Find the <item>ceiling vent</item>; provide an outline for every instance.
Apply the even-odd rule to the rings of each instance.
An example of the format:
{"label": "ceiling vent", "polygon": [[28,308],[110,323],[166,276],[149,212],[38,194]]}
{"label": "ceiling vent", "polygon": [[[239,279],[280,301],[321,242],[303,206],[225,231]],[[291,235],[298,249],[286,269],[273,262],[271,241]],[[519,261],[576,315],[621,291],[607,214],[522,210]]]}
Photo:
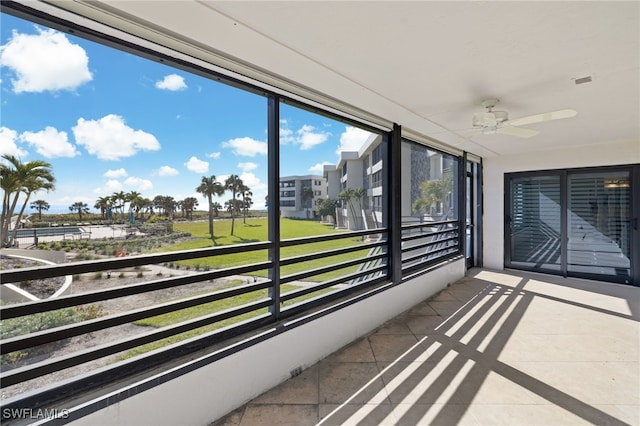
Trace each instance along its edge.
{"label": "ceiling vent", "polygon": [[577,85],[592,82],[592,77],[590,76],[585,76],[587,77],[577,78],[575,80],[575,84]]}

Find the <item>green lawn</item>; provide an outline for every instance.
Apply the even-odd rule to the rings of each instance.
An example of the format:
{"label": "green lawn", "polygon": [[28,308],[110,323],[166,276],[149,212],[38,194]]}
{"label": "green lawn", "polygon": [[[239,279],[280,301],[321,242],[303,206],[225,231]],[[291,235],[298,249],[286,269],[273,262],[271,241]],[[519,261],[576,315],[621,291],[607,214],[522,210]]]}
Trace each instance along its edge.
{"label": "green lawn", "polygon": [[[268,297],[268,290],[265,289],[203,304],[136,321],[136,325],[160,328],[230,309]],[[118,361],[127,359],[165,346],[246,320],[268,312],[267,307],[250,312],[205,326],[137,347],[126,352],[118,357]],[[298,298],[294,301],[286,302],[283,306],[289,305],[336,290],[330,287]],[[243,284],[241,280],[233,280],[218,289],[217,291]],[[280,290],[284,293],[292,291],[301,287],[292,285],[282,285]]]}
{"label": "green lawn", "polygon": [[[136,324],[143,326],[163,327],[239,306],[268,297],[268,290],[265,289],[137,321]],[[230,236],[231,220],[221,220],[214,223],[215,242],[217,246],[240,244],[267,241],[268,227],[267,219],[247,219],[246,225],[241,218],[236,220],[234,236]],[[119,356],[120,360],[128,358],[245,320],[267,313],[267,308],[254,311],[135,348]],[[221,268],[243,265],[267,260],[267,250],[253,251],[177,262],[182,266]],[[174,224],[174,231],[190,233],[195,239],[166,246],[159,250],[163,252],[211,247],[213,243],[208,233],[208,224],[205,220],[197,222],[179,222]],[[283,239],[330,234],[338,233],[332,226],[322,224],[316,221],[281,219],[281,235]],[[283,258],[332,249],[362,245],[362,239],[352,237],[339,240],[307,244],[294,247],[283,248],[281,254]],[[352,253],[315,260],[287,266],[281,269],[281,276],[330,265],[347,260],[366,256],[368,249],[363,249]],[[357,265],[312,277],[306,280],[320,282],[357,270]],[[333,288],[327,288],[299,297],[282,305],[289,305],[337,290]],[[282,295],[295,290],[300,286],[284,284],[280,288]],[[242,281],[237,280],[228,283],[224,288],[240,285]],[[257,271],[252,275],[265,276],[268,271]]]}
{"label": "green lawn", "polygon": [[[267,241],[268,231],[267,219],[247,219],[246,225],[241,218],[236,220],[234,235],[230,236],[231,220],[214,221],[214,227],[215,240],[217,246]],[[187,265],[191,267],[203,267],[208,266],[215,269],[244,265],[268,260],[268,254],[266,250],[251,251],[178,262],[182,265]],[[162,247],[163,252],[211,247],[213,245],[208,233],[208,222],[182,222],[174,224],[174,230],[178,232],[189,232],[195,239]],[[331,225],[326,225],[316,221],[285,219],[281,219],[281,235],[283,239],[339,233]],[[283,248],[281,254],[282,258],[363,244],[360,237],[315,243]],[[329,257],[283,267],[281,271],[282,276],[337,263],[359,257],[366,256],[368,249],[352,253]],[[319,282],[339,276],[355,270],[357,266],[345,269],[337,270],[310,278],[310,280]],[[256,271],[253,275],[266,276],[267,271]]]}

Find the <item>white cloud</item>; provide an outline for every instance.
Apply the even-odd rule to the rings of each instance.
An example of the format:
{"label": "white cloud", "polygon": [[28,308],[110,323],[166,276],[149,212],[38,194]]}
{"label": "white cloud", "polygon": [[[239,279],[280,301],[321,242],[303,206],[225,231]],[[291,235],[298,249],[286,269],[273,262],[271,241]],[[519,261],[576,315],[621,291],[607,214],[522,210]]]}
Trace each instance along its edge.
{"label": "white cloud", "polygon": [[256,154],[267,155],[267,142],[258,141],[249,137],[244,137],[242,138],[236,138],[222,143],[222,147],[227,147],[232,149],[234,154],[244,156],[254,157]]}
{"label": "white cloud", "polygon": [[339,156],[342,151],[357,151],[363,146],[365,141],[373,134],[365,130],[351,126],[346,126],[345,131],[341,134],[340,139],[340,144],[336,152]]}
{"label": "white cloud", "polygon": [[214,159],[219,159],[221,157],[221,153],[219,152],[212,152],[214,153],[206,154],[207,157]]}
{"label": "white cloud", "polygon": [[296,142],[301,145],[301,150],[307,150],[313,148],[313,147],[326,141],[331,133],[325,132],[316,132],[314,127],[309,125],[305,125],[297,131],[298,138]]}
{"label": "white cloud", "polygon": [[125,169],[123,168],[119,168],[121,169],[112,170],[108,170],[102,175],[105,177],[114,179],[122,177],[126,177],[128,175]]}
{"label": "white cloud", "polygon": [[172,167],[168,166],[162,166],[154,173],[160,176],[175,176],[179,174],[178,170]]}
{"label": "white cloud", "polygon": [[153,189],[153,185],[150,180],[144,179],[137,177],[131,177],[127,178],[124,183],[127,187],[139,191],[147,191]]}
{"label": "white cloud", "polygon": [[77,144],[84,146],[90,154],[95,155],[99,158],[105,160],[118,160],[124,157],[130,157],[136,154],[139,150],[152,151],[160,150],[160,145],[157,139],[152,134],[139,130],[135,130],[127,126],[123,118],[117,115],[110,114],[98,120],[86,120],[82,118],[78,119],[77,124],[73,129],[74,134]]}
{"label": "white cloud", "polygon": [[184,164],[187,169],[193,172],[202,174],[208,172],[209,168],[209,163],[201,160],[194,156],[193,156]]}
{"label": "white cloud", "polygon": [[334,164],[326,161],[325,162],[319,163],[316,164],[308,169],[311,172],[315,174],[323,174],[324,169],[324,165]]}
{"label": "white cloud", "polygon": [[119,181],[112,179],[106,182],[103,188],[102,187],[100,193],[103,193],[110,194],[114,192],[118,192],[122,190],[123,188],[122,184]]}
{"label": "white cloud", "polygon": [[165,76],[163,80],[158,81],[155,83],[155,87],[160,89],[174,91],[185,90],[187,87],[183,77],[176,74],[172,74]]}
{"label": "white cloud", "polygon": [[285,144],[299,144],[301,150],[307,150],[312,148],[317,145],[325,142],[332,133],[316,131],[315,127],[310,125],[304,125],[294,132],[294,131],[286,127],[288,121],[284,120],[281,120],[280,135],[280,143]]}
{"label": "white cloud", "polygon": [[13,130],[3,126],[0,129],[0,155],[12,155],[19,158],[23,157],[28,155],[28,152],[19,148],[16,143],[18,137],[17,132]]}
{"label": "white cloud", "polygon": [[287,144],[294,143],[296,139],[295,138],[292,130],[287,128],[282,127],[279,129],[280,143],[285,144]]}
{"label": "white cloud", "polygon": [[254,170],[260,166],[256,163],[250,162],[241,162],[236,166],[242,170],[246,172],[248,172],[252,170]]}
{"label": "white cloud", "polygon": [[20,136],[20,140],[26,142],[37,149],[35,150],[41,155],[48,158],[63,157],[74,157],[81,154],[76,150],[75,146],[68,141],[67,133],[63,131],[59,131],[53,127],[47,126],[44,130],[37,132],[24,131]]}
{"label": "white cloud", "polygon": [[88,57],[85,51],[81,46],[71,43],[63,33],[50,29],[46,30],[36,27],[38,34],[21,34],[14,30],[8,43],[0,47],[0,64],[12,70],[17,77],[11,80],[14,93],[72,90],[93,79],[88,67]]}
{"label": "white cloud", "polygon": [[263,209],[265,204],[264,200],[268,192],[268,185],[264,183],[257,177],[252,173],[244,172],[239,176],[245,185],[249,187],[253,195],[251,197],[254,204],[253,204],[252,208],[259,209]]}

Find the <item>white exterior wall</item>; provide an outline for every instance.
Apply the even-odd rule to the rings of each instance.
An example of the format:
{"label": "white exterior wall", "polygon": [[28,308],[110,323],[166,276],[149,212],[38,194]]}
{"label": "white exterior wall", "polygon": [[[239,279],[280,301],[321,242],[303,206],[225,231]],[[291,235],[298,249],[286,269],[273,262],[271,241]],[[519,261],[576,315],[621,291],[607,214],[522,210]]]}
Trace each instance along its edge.
{"label": "white exterior wall", "polygon": [[503,156],[486,158],[483,162],[483,202],[484,206],[483,223],[483,249],[484,267],[493,269],[502,270],[504,266],[504,174],[513,172],[597,166],[620,165],[640,163],[640,141],[621,143],[609,143],[577,148],[569,148],[551,151],[536,152],[515,156]]}

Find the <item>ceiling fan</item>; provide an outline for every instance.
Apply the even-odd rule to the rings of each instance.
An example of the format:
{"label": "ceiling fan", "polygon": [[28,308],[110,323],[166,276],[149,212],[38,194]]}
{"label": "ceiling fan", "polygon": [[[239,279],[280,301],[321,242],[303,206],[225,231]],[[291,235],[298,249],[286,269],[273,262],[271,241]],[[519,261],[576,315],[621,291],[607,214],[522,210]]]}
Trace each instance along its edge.
{"label": "ceiling fan", "polygon": [[487,111],[474,113],[472,123],[474,128],[480,130],[482,134],[487,134],[500,133],[523,138],[528,138],[537,135],[540,131],[521,127],[520,126],[561,119],[571,118],[576,116],[577,112],[571,109],[567,109],[527,116],[510,120],[506,111],[493,111],[499,99],[487,99],[482,102]]}

